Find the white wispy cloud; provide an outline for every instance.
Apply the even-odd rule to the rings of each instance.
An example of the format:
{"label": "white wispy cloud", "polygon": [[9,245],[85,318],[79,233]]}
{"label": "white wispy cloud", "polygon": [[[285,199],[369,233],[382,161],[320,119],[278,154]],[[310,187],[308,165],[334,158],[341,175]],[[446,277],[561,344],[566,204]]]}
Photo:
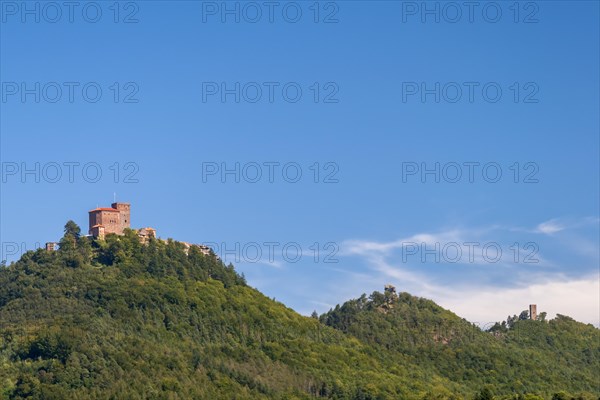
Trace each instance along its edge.
{"label": "white wispy cloud", "polygon": [[567,228],[566,227],[565,225],[561,224],[555,219],[554,220],[550,220],[542,223],[538,225],[537,226],[534,230],[534,232],[539,233],[547,234],[550,235],[561,231]]}
{"label": "white wispy cloud", "polygon": [[[415,271],[415,265],[408,262],[399,262],[397,255],[398,250],[403,250],[407,243],[424,243],[428,246],[452,242],[461,244],[465,242],[482,240],[491,237],[517,231],[543,234],[551,238],[553,234],[566,230],[598,223],[598,218],[586,218],[578,220],[560,220],[555,218],[539,224],[533,229],[496,226],[473,229],[464,228],[447,230],[433,233],[420,233],[397,240],[381,242],[368,240],[348,240],[341,243],[340,256],[358,256],[366,262],[371,272],[368,286],[373,287],[373,282],[390,282],[413,294],[433,299],[441,305],[472,321],[494,321],[527,308],[530,303],[538,303],[539,310],[548,312],[550,317],[558,313],[568,315],[580,321],[599,324],[600,306],[600,274],[595,274],[568,278],[560,272],[568,270],[538,254],[539,266],[552,266],[557,268],[551,275],[543,270],[530,270],[525,273],[524,268],[506,270],[515,273],[501,285],[479,282],[474,276],[461,284],[460,280],[442,285],[431,276]],[[479,254],[471,263],[478,265],[488,263]],[[588,253],[597,260],[597,251],[593,252],[588,249]],[[590,240],[586,240],[586,248],[590,246]],[[367,282],[362,281],[364,287]],[[381,290],[380,286],[374,289]]]}
{"label": "white wispy cloud", "polygon": [[450,289],[443,288],[434,296],[434,300],[443,307],[450,309],[472,322],[489,322],[504,318],[510,314],[518,314],[521,310],[525,310],[529,304],[538,304],[538,312],[544,311],[548,312],[548,317],[553,318],[557,313],[567,315],[577,320],[599,326],[600,306],[600,274],[594,274],[580,279],[560,279],[541,282],[534,282],[524,287],[505,289],[491,287]]}
{"label": "white wispy cloud", "polygon": [[435,245],[435,243],[439,243],[462,242],[464,234],[461,230],[456,229],[450,231],[435,233],[421,233],[397,240],[388,242],[380,242],[360,240],[350,240],[344,241],[340,247],[340,256],[354,254],[358,255],[367,254],[371,254],[377,252],[386,254],[394,250],[401,249],[410,243],[424,243],[428,245]]}
{"label": "white wispy cloud", "polygon": [[533,228],[515,227],[507,228],[512,231],[516,231],[550,235],[560,232],[589,226],[598,225],[600,222],[600,218],[596,217],[591,217],[572,218],[553,218],[539,224]]}
{"label": "white wispy cloud", "polygon": [[[400,251],[401,257],[396,256],[396,260],[401,259],[403,263],[424,264],[433,258],[450,260],[457,257],[457,264],[467,264],[475,266],[488,266],[492,264],[496,267],[509,266],[514,265],[512,254],[516,251],[513,245],[502,241],[490,239],[489,235],[499,231],[512,231],[496,225],[491,227],[467,229],[453,229],[432,233],[420,233],[394,241],[380,242],[365,240],[345,240],[340,245],[340,256],[348,256],[353,255],[362,256],[368,259],[375,265],[384,267],[384,259],[393,255],[394,251]],[[555,266],[535,249],[535,265],[548,267]],[[503,254],[498,262],[489,263],[495,256],[494,252],[499,248]],[[519,249],[521,256],[534,253],[534,249]],[[524,247],[528,244],[524,241],[518,245]],[[531,243],[536,247],[536,243]]]}
{"label": "white wispy cloud", "polygon": [[254,262],[243,261],[237,264],[238,266],[246,268],[250,268],[260,266],[265,266],[278,269],[284,269],[284,263],[283,261],[272,259],[274,260],[270,260],[266,259],[268,260],[261,260]]}

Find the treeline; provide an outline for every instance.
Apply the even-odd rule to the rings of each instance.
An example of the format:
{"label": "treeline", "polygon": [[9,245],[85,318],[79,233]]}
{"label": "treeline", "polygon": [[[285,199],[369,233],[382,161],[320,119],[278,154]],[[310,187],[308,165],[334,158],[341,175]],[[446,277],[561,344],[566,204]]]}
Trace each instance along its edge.
{"label": "treeline", "polygon": [[[598,360],[598,331],[564,317],[549,321],[518,321],[500,334],[487,333],[429,301],[403,293],[393,298],[380,293],[350,301],[319,317],[305,318],[247,286],[244,277],[213,255],[206,255],[175,241],[151,240],[144,245],[132,230],[123,236],[107,235],[104,241],[82,236],[78,226],[69,221],[57,252],[38,250],[25,253],[20,260],[0,269],[0,399],[306,399],[321,398],[345,400],[403,399],[528,400],[597,400],[599,389],[594,386],[594,373]],[[516,334],[521,324],[527,334]]]}
{"label": "treeline", "polygon": [[[547,322],[544,314],[535,321],[528,319],[528,315],[522,313],[520,317],[510,318],[510,323],[497,323],[487,333],[451,312],[440,307],[430,300],[412,296],[407,293],[394,294],[375,292],[368,297],[364,295],[341,305],[320,316],[321,323],[352,336],[378,349],[387,356],[408,356],[412,362],[454,382],[458,382],[474,391],[484,387],[500,396],[517,394],[534,393],[548,399],[563,390],[573,394],[569,397],[597,398],[600,393],[600,382],[598,372],[600,365],[600,331],[591,325],[581,324],[568,317],[560,315]],[[507,326],[502,331],[496,330],[496,326]]]}

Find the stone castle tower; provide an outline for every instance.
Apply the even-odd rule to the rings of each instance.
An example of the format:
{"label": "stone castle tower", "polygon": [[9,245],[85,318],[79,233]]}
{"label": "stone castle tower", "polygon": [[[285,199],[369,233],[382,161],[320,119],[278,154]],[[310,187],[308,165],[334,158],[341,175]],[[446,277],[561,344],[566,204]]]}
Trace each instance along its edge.
{"label": "stone castle tower", "polygon": [[103,238],[106,234],[113,233],[118,235],[122,235],[125,228],[130,228],[130,203],[113,203],[110,208],[102,207],[89,211],[89,234],[95,237]]}
{"label": "stone castle tower", "polygon": [[536,320],[537,318],[537,308],[536,304],[530,304],[529,307],[529,311],[530,319],[532,320]]}

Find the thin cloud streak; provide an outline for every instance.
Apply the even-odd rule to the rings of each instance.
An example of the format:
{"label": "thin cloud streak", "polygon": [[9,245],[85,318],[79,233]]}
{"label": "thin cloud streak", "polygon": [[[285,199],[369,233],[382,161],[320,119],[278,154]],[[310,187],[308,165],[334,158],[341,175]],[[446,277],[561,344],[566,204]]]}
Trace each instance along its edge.
{"label": "thin cloud streak", "polygon": [[[519,270],[515,272],[514,281],[508,287],[486,284],[474,280],[462,285],[454,283],[447,285],[434,284],[430,276],[412,271],[414,266],[407,262],[393,263],[389,261],[394,255],[395,250],[403,249],[406,243],[424,243],[432,247],[435,243],[461,243],[482,239],[482,234],[497,231],[511,232],[518,231],[541,234],[551,236],[563,231],[598,223],[598,218],[586,218],[576,221],[562,222],[558,219],[552,219],[537,225],[535,229],[508,228],[497,226],[481,229],[453,229],[436,233],[421,233],[398,240],[383,242],[360,240],[349,240],[342,242],[340,255],[349,257],[356,256],[362,258],[376,275],[371,278],[384,282],[391,280],[405,290],[415,295],[430,298],[447,308],[472,321],[503,319],[509,313],[517,313],[531,303],[537,303],[542,311],[547,311],[550,317],[557,313],[569,315],[580,321],[599,324],[598,317],[600,313],[600,274],[595,274],[568,278],[562,273],[558,265],[538,255],[539,263],[527,266],[553,267],[557,270],[548,276],[548,268],[533,270]],[[490,264],[479,257],[472,263],[476,265]],[[499,263],[493,265],[511,267],[510,263]],[[586,246],[589,254],[589,240]]]}

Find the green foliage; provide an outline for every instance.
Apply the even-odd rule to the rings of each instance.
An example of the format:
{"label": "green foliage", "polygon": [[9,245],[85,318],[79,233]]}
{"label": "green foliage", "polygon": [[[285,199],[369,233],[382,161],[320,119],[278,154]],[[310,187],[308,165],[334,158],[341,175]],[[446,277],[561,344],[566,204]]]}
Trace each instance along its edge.
{"label": "green foliage", "polygon": [[371,349],[333,329],[322,326],[316,318],[303,317],[246,285],[245,279],[214,256],[206,256],[192,246],[188,252],[181,242],[153,240],[143,245],[134,232],[127,230],[123,236],[109,235],[102,241],[79,236],[75,227],[68,223],[59,252],[29,251],[18,261],[0,271],[0,399],[119,399],[123,398],[206,399],[306,399],[316,396],[335,399],[376,399],[406,397],[426,389],[425,372],[417,376],[391,364],[384,365],[371,355]]}
{"label": "green foliage", "polygon": [[65,224],[64,231],[64,236],[67,237],[72,237],[76,239],[80,237],[81,233],[81,229],[74,221],[70,220]]}
{"label": "green foliage", "polygon": [[[123,236],[107,235],[103,241],[81,236],[76,224],[67,223],[59,252],[48,252],[41,249],[24,254],[20,261],[0,269],[0,399],[256,399],[299,400],[317,398],[356,400],[408,399],[489,400],[487,393],[495,393],[497,400],[537,400],[537,392],[554,400],[575,399],[559,391],[566,390],[586,400],[598,391],[589,378],[598,360],[598,330],[563,316],[548,322],[515,319],[510,328],[499,323],[497,333],[486,333],[429,301],[401,293],[398,298],[377,292],[346,303],[321,316],[303,317],[246,285],[245,279],[213,255],[206,256],[193,246],[188,251],[181,242],[152,240],[142,245],[134,231],[127,230]],[[520,329],[530,324],[542,330],[523,334]]]}
{"label": "green foliage", "polygon": [[521,320],[525,320],[529,319],[529,311],[525,310],[521,312],[518,319]]}
{"label": "green foliage", "polygon": [[475,395],[474,400],[494,400],[494,396],[490,388],[489,387],[485,387],[479,392]]}
{"label": "green foliage", "polygon": [[529,320],[527,311],[494,325],[486,332],[426,299],[411,296],[407,293],[400,293],[397,299],[389,299],[377,291],[370,296],[362,295],[359,299],[351,300],[322,315],[320,319],[323,324],[344,332],[377,349],[383,363],[389,358],[402,359],[429,372],[468,388],[460,393],[477,393],[477,399],[486,398],[493,392],[500,396],[507,396],[511,394],[540,393],[546,398],[561,390],[583,393],[600,393],[597,370],[600,365],[600,331],[592,326],[583,324],[561,315],[549,322]]}
{"label": "green foliage", "polygon": [[553,394],[551,400],[569,400],[569,396],[563,391],[561,391]]}

